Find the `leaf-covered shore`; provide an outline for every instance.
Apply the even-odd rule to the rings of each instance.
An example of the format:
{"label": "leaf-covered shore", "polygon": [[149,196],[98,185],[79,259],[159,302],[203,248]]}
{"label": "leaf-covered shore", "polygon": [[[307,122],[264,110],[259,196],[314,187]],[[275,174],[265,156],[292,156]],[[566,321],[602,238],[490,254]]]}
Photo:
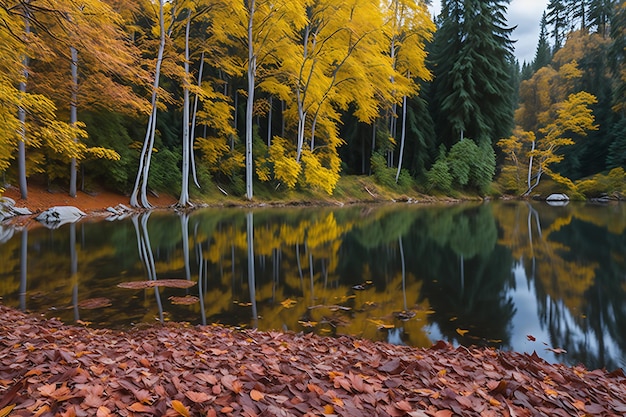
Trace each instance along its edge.
{"label": "leaf-covered shore", "polygon": [[65,325],[55,319],[45,320],[0,305],[0,416],[104,416],[113,415],[136,416],[146,415],[193,416],[308,416],[319,415],[368,416],[573,416],[613,416],[626,414],[626,377],[621,370],[611,372],[549,364],[535,355],[481,349],[455,348],[441,341],[427,350],[343,337],[335,339],[302,334],[232,330],[219,326],[160,325],[124,332]]}

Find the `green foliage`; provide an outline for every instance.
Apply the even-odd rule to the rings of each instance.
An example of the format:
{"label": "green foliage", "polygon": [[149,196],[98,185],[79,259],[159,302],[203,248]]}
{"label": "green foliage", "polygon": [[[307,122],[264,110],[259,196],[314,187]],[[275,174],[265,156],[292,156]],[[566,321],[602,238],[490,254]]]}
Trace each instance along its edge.
{"label": "green foliage", "polygon": [[382,154],[378,152],[374,152],[371,158],[372,173],[378,184],[388,187],[393,187],[395,184],[395,175],[394,170],[387,167],[386,160]]}
{"label": "green foliage", "polygon": [[158,191],[165,191],[171,194],[179,194],[181,186],[181,174],[179,166],[180,158],[180,152],[174,152],[167,149],[163,149],[153,154],[148,185],[152,189]]}
{"label": "green foliage", "polygon": [[450,171],[450,169],[445,152],[445,147],[440,147],[440,153],[436,161],[431,168],[426,173],[427,186],[429,190],[433,189],[437,189],[446,193],[452,192],[452,185],[454,178]]}
{"label": "green foliage", "polygon": [[626,195],[626,173],[622,167],[612,169],[607,175],[598,174],[590,178],[576,182],[576,187],[578,191],[588,198],[594,198],[606,195],[613,195],[622,198]]}
{"label": "green foliage", "polygon": [[606,164],[608,168],[622,167],[626,167],[626,118],[622,118],[620,122],[615,124],[610,134],[611,145],[609,147],[608,154],[606,158]]}

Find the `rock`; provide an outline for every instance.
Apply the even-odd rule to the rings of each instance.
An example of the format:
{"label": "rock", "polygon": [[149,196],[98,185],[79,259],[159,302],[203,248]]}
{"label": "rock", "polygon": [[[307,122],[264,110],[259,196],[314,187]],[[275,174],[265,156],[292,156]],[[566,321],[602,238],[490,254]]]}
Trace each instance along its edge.
{"label": "rock", "polygon": [[12,199],[7,197],[0,197],[0,221],[9,218],[24,215],[29,215],[33,213],[30,210],[26,208],[15,207],[16,202]]}
{"label": "rock", "polygon": [[569,197],[565,194],[555,194],[557,193],[549,195],[546,199],[546,201],[569,201]]}
{"label": "rock", "polygon": [[546,199],[546,201],[549,205],[554,206],[564,206],[568,204],[569,202],[569,197],[565,194],[560,194],[556,193],[549,195]]}
{"label": "rock", "polygon": [[57,228],[64,224],[76,222],[86,214],[76,207],[70,206],[55,206],[57,207],[52,207],[41,213],[35,218],[49,228]]}

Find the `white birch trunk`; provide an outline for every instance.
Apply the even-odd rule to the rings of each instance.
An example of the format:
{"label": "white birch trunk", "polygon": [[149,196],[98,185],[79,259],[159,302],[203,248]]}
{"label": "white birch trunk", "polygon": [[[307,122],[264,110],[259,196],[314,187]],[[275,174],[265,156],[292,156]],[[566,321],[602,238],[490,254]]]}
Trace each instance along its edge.
{"label": "white birch trunk", "polygon": [[190,205],[189,194],[190,159],[190,108],[189,68],[189,34],[191,17],[191,13],[189,10],[185,34],[185,54],[184,67],[183,90],[183,95],[182,148],[182,178],[181,191],[178,205],[185,207]]}
{"label": "white birch trunk", "polygon": [[[28,195],[27,187],[26,166],[26,112],[24,108],[20,106],[18,109],[19,126],[19,133],[20,139],[18,143],[18,173],[21,198],[26,200]],[[28,56],[24,55],[22,62],[23,67],[22,72],[22,79],[19,84],[19,91],[23,97],[26,93],[26,84],[29,74],[28,70],[29,60]],[[30,33],[30,22],[27,9],[24,12],[24,32],[26,38]]]}
{"label": "white birch trunk", "polygon": [[[77,50],[73,46],[70,47],[71,61],[71,68],[72,84],[70,106],[70,125],[75,126],[77,122],[77,110],[78,88],[78,61]],[[76,197],[77,187],[77,162],[76,158],[72,158],[70,164],[70,174],[69,195],[72,197]],[[74,142],[78,142],[78,139],[74,137]]]}
{"label": "white birch trunk", "polygon": [[402,163],[405,144],[406,130],[406,124],[407,102],[407,98],[406,94],[403,98],[402,126],[401,133],[401,141],[399,155],[397,171],[395,181],[397,185],[398,181],[402,167]]}
{"label": "white birch trunk", "polygon": [[[199,188],[201,187],[197,178],[194,147],[196,120],[198,104],[199,99],[196,93],[194,100],[194,105],[190,130],[190,144],[191,166],[193,179],[196,186]],[[198,76],[198,87],[201,87],[202,81],[204,61],[204,51],[202,51],[200,61]]]}
{"label": "white birch trunk", "polygon": [[248,27],[248,93],[246,111],[246,149],[245,153],[246,165],[246,198],[252,201],[253,195],[252,173],[253,169],[252,153],[253,131],[253,110],[256,68],[256,58],[253,40],[253,20],[255,12],[255,0],[250,0]]}
{"label": "white birch trunk", "polygon": [[[160,41],[156,65],[151,104],[152,110],[149,120],[145,138],[140,157],[138,171],[134,187],[130,199],[130,205],[133,207],[139,207],[150,208],[151,206],[147,199],[147,189],[148,177],[156,127],[157,115],[157,105],[160,71],[164,53],[165,43],[164,0],[159,0],[159,14],[160,36]],[[140,194],[141,206],[137,198],[141,187],[141,196]]]}

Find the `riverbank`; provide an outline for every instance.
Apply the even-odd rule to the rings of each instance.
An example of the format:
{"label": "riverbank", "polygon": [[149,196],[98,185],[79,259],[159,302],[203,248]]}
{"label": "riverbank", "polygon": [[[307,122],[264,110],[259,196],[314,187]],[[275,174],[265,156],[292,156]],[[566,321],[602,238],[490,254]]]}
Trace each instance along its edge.
{"label": "riverbank", "polygon": [[589,371],[583,368],[549,364],[535,355],[481,349],[455,348],[441,341],[427,350],[343,337],[335,339],[303,334],[233,330],[219,326],[157,325],[125,332],[64,325],[57,320],[35,317],[0,305],[0,415],[23,416],[73,415],[78,416],[146,415],[187,416],[312,416],[316,415],[441,417],[462,416],[614,416],[626,414],[626,378],[623,372]]}

